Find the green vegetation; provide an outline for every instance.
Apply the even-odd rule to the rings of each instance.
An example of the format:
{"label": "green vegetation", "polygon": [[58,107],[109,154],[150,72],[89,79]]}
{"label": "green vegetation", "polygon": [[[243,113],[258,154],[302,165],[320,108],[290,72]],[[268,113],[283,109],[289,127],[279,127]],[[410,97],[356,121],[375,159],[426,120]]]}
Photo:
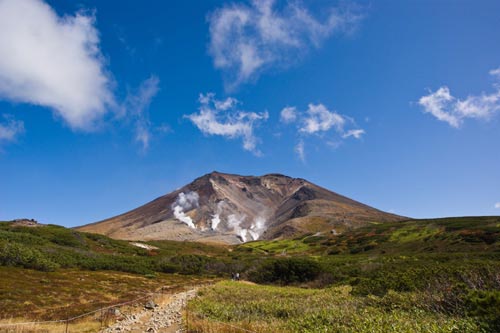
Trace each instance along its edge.
{"label": "green vegetation", "polygon": [[[23,270],[26,277],[46,274],[49,282],[60,274],[79,271],[125,276],[127,272],[152,284],[169,272],[182,279],[188,279],[192,276],[229,277],[232,272],[240,272],[241,278],[268,286],[247,286],[239,284],[221,284],[205,291],[201,298],[192,304],[193,310],[209,318],[198,320],[206,326],[206,319],[239,324],[250,318],[245,327],[264,332],[273,324],[284,332],[313,332],[315,327],[337,327],[339,332],[388,332],[395,331],[448,332],[500,332],[500,217],[474,217],[407,221],[394,223],[375,223],[340,234],[309,234],[295,239],[251,242],[235,246],[219,246],[185,242],[165,241],[145,242],[156,248],[148,250],[100,235],[85,233],[52,225],[35,227],[19,226],[0,221],[0,269],[0,273]],[[1,297],[4,301],[25,299],[41,309],[49,305],[35,301],[36,295],[10,293],[7,289]],[[228,297],[226,301],[216,298],[216,293],[241,295],[242,303],[235,297]],[[1,309],[11,309],[11,305],[0,304]],[[8,316],[10,310],[2,310],[1,316]],[[194,332],[210,332],[203,330],[200,325]],[[264,296],[257,297],[251,302],[251,294]],[[276,309],[271,303],[275,297]],[[10,276],[4,273],[5,282]],[[218,328],[211,331],[224,332]],[[21,292],[27,287],[18,287]]]}
{"label": "green vegetation", "polygon": [[219,323],[227,323],[257,332],[335,332],[370,333],[377,332],[384,333],[393,332],[397,333],[432,332],[480,332],[483,330],[474,319],[460,316],[441,313],[433,311],[418,294],[408,294],[391,292],[381,297],[373,296],[352,296],[350,286],[342,286],[323,289],[304,289],[298,288],[249,285],[233,282],[223,282],[200,292],[200,297],[189,303],[190,321],[190,332],[234,332],[230,328]]}
{"label": "green vegetation", "polygon": [[241,249],[245,249],[251,252],[266,254],[295,254],[308,252],[312,248],[304,241],[308,239],[306,238],[297,240],[285,239],[287,240],[260,241],[257,241],[246,243],[240,246]]}
{"label": "green vegetation", "polygon": [[183,286],[195,284],[206,281],[206,278],[188,276],[157,274],[154,280],[141,275],[118,272],[104,271],[99,272],[70,269],[59,269],[54,272],[44,272],[12,267],[0,267],[0,319],[21,318],[28,320],[52,320],[66,318],[82,314],[106,306],[134,299],[163,286],[175,286],[179,289]]}
{"label": "green vegetation", "polygon": [[225,254],[229,251],[226,248],[195,243],[164,241],[150,242],[158,249],[148,250],[132,245],[126,241],[115,240],[102,235],[79,232],[74,230],[52,225],[34,227],[16,226],[8,222],[0,222],[0,265],[29,268],[44,271],[54,271],[58,269],[76,268],[86,270],[109,270],[148,275],[158,272],[189,274],[220,275],[228,274],[232,267],[231,259]]}
{"label": "green vegetation", "polygon": [[295,283],[301,283],[311,281],[317,278],[321,271],[320,265],[315,261],[305,258],[285,258],[280,260],[268,260],[259,266],[254,270],[250,272],[249,276],[250,280],[260,283],[277,283],[283,285],[287,285]]}
{"label": "green vegetation", "polygon": [[[409,221],[396,223],[376,223],[339,235],[312,235],[290,240],[249,242],[236,248],[235,252],[262,257],[246,272],[245,277],[257,283],[301,286],[311,289],[279,288],[268,286],[249,286],[238,284],[221,284],[204,292],[190,307],[202,316],[193,323],[193,332],[224,331],[224,326],[217,322],[229,323],[259,332],[275,331],[292,332],[500,332],[500,287],[500,217],[485,217],[480,218],[457,218]],[[338,290],[344,291],[341,298]]]}
{"label": "green vegetation", "polygon": [[328,255],[351,254],[390,255],[433,253],[500,253],[500,217],[465,217],[463,218],[451,218],[420,220],[386,223],[375,223],[337,235],[308,235],[294,239],[284,240],[250,242],[237,247],[238,251],[263,255]]}

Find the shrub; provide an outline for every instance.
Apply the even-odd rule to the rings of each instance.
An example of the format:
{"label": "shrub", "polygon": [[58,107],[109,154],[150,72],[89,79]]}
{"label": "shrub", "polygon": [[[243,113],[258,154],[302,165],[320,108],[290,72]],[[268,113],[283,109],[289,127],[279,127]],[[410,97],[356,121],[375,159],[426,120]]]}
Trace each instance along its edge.
{"label": "shrub", "polygon": [[488,331],[493,332],[500,332],[500,291],[496,290],[491,291],[472,291],[467,295],[466,304],[469,314],[478,318]]}
{"label": "shrub", "polygon": [[204,269],[204,267],[207,261],[207,257],[202,256],[198,255],[180,255],[172,258],[172,263],[178,265],[180,269],[179,273],[188,275],[191,274],[201,274]]}
{"label": "shrub", "polygon": [[155,270],[160,272],[167,273],[176,273],[180,271],[181,269],[179,265],[172,263],[169,259],[165,258],[163,258],[156,263],[156,267]]}
{"label": "shrub", "polygon": [[278,259],[266,261],[258,268],[249,274],[250,279],[255,282],[262,283],[278,283],[284,285],[295,283],[301,283],[311,281],[315,279],[320,274],[321,270],[320,265],[316,262],[310,259],[304,258],[288,258],[284,259]]}
{"label": "shrub", "polygon": [[43,271],[53,271],[58,268],[58,265],[48,259],[39,251],[35,249],[32,249],[18,243],[3,242],[5,243],[0,243],[0,265],[21,267],[35,269]]}

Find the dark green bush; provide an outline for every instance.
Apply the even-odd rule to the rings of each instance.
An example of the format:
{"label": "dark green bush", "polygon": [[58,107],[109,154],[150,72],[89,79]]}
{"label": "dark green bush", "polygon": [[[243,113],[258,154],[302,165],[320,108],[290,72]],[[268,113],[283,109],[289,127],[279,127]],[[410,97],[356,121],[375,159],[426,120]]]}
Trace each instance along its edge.
{"label": "dark green bush", "polygon": [[48,259],[38,250],[29,248],[19,243],[1,242],[0,245],[0,265],[9,266],[14,266],[35,269],[43,271],[53,271],[59,267],[57,264]]}
{"label": "dark green bush", "polygon": [[172,261],[168,258],[164,258],[156,262],[155,269],[156,271],[166,273],[176,273],[180,271],[181,271],[181,267],[177,264],[170,262]]}
{"label": "dark green bush", "polygon": [[277,259],[269,260],[265,262],[249,274],[251,280],[258,283],[278,283],[284,285],[295,283],[301,283],[314,280],[321,273],[321,266],[316,262],[307,258],[288,258],[284,259]]}
{"label": "dark green bush", "polygon": [[476,290],[469,293],[466,300],[466,304],[469,314],[478,318],[488,332],[500,332],[500,291],[498,290],[478,291]]}

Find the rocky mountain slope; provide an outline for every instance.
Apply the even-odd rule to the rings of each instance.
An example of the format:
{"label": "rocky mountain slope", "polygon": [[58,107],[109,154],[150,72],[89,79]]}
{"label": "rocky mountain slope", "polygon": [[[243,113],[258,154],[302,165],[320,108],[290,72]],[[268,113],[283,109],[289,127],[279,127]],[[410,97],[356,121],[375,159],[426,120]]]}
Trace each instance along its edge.
{"label": "rocky mountain slope", "polygon": [[160,197],[140,207],[118,216],[77,228],[82,231],[104,234],[113,238],[133,240],[154,240],[161,239],[215,242],[234,244],[259,239],[270,239],[292,237],[299,234],[320,232],[337,233],[373,222],[399,221],[405,218],[378,210],[320,187],[303,179],[276,174],[270,174],[258,177],[236,175],[212,172],[175,191]]}

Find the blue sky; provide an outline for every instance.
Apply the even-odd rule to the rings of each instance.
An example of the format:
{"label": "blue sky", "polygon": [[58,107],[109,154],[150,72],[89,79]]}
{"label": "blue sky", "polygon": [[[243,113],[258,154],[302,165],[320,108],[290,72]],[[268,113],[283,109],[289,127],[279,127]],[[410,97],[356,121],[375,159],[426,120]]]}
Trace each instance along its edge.
{"label": "blue sky", "polygon": [[182,2],[162,1],[134,1],[0,0],[0,220],[24,217],[35,218],[42,222],[74,226],[100,220],[132,209],[212,171],[254,175],[281,173],[306,179],[377,208],[412,217],[430,217],[476,215],[500,215],[500,70],[500,13],[499,1],[324,1],[205,1]]}

